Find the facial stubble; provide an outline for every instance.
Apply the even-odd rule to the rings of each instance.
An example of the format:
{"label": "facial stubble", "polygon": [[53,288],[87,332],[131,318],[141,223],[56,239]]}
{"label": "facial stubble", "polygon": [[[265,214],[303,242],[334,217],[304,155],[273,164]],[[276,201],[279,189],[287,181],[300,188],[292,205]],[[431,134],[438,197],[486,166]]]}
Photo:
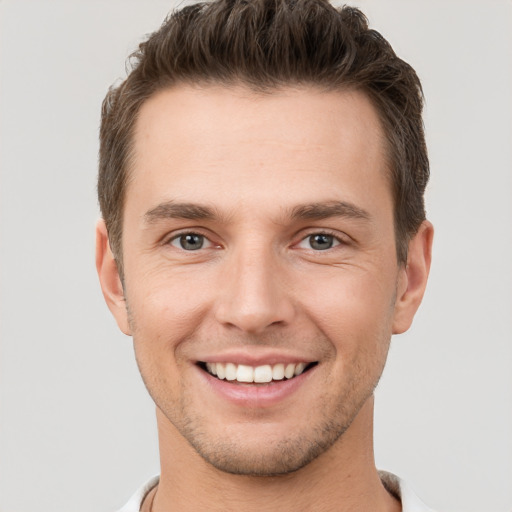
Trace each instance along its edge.
{"label": "facial stubble", "polygon": [[[261,443],[255,448],[247,448],[247,438],[251,433],[240,432],[238,436],[225,435],[225,432],[209,433],[206,427],[210,424],[208,418],[201,417],[201,413],[194,404],[189,389],[182,380],[180,386],[179,399],[174,401],[168,397],[165,376],[155,374],[150,364],[146,370],[144,358],[138,354],[137,325],[127,300],[125,301],[129,324],[133,337],[136,360],[145,386],[156,405],[181,437],[185,440],[202,459],[219,471],[235,475],[262,477],[284,476],[304,468],[342,440],[343,436],[352,424],[364,405],[372,396],[382,374],[387,357],[391,336],[385,325],[371,346],[378,347],[378,353],[368,354],[351,365],[351,378],[347,379],[345,388],[338,391],[336,403],[327,410],[322,408],[317,421],[312,424],[310,411],[301,408],[299,413],[305,416],[298,423],[306,427],[294,432],[290,431],[288,437],[267,443]],[[324,391],[315,403],[330,403],[328,394]],[[327,377],[319,389],[330,390],[334,385]],[[389,310],[392,315],[396,300],[396,287]],[[378,364],[370,368],[362,363],[372,360]],[[330,340],[324,339],[313,342],[326,346]]]}
{"label": "facial stubble", "polygon": [[[143,359],[135,349],[136,358],[145,385],[154,402],[176,431],[193,449],[202,459],[219,471],[235,475],[242,475],[262,477],[273,477],[293,473],[308,465],[342,440],[343,435],[351,425],[362,407],[372,395],[383,370],[383,363],[371,381],[368,368],[356,366],[354,376],[347,388],[339,393],[333,407],[327,393],[322,393],[316,403],[332,405],[326,410],[322,407],[319,414],[300,408],[297,422],[299,428],[288,431],[287,436],[258,443],[252,442],[251,435],[258,430],[258,422],[262,418],[255,418],[251,426],[251,419],[247,419],[247,429],[241,421],[239,431],[209,431],[210,421],[194,403],[190,390],[184,382],[180,382],[179,400],[172,400],[166,393],[166,380],[146,369]],[[332,389],[332,383],[324,382],[325,389]],[[310,419],[315,416],[319,416],[315,422]],[[363,381],[366,385],[360,386]]]}

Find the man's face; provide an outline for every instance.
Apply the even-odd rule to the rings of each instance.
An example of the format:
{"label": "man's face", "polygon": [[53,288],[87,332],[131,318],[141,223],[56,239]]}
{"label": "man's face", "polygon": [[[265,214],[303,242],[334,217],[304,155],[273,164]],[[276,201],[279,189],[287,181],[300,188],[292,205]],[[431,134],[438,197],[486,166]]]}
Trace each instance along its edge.
{"label": "man's face", "polygon": [[266,475],[290,472],[304,466],[334,445],[372,395],[384,365],[397,314],[396,298],[406,285],[405,270],[397,264],[393,223],[393,204],[385,161],[384,138],[375,109],[362,93],[288,89],[262,96],[243,88],[181,86],[158,94],[143,105],[136,127],[134,171],[126,192],[123,231],[126,311],[121,307],[117,313],[119,325],[133,336],[137,360],[147,388],[170,428],[187,440],[204,459],[226,472]]}

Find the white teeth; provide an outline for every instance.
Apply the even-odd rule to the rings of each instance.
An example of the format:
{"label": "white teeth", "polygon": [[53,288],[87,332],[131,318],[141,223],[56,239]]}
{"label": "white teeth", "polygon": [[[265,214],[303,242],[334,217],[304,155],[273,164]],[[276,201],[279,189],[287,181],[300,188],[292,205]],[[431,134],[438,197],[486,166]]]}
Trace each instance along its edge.
{"label": "white teeth", "polygon": [[226,374],[225,373],[225,365],[221,363],[217,363],[216,366],[217,373],[217,377],[220,379],[225,379]]}
{"label": "white teeth", "polygon": [[288,379],[292,378],[294,376],[295,368],[296,365],[292,363],[291,363],[287,365],[284,372],[285,377]]}
{"label": "white teeth", "polygon": [[214,375],[217,375],[216,366],[216,364],[214,363],[206,363],[206,368],[207,366],[208,371]]}
{"label": "white teeth", "polygon": [[294,373],[296,377],[297,376],[304,372],[304,370],[306,366],[306,364],[304,363],[300,363],[296,365]]}
{"label": "white teeth", "polygon": [[285,371],[284,364],[276,364],[272,369],[272,379],[275,380],[281,380],[283,379],[285,375]]}
{"label": "white teeth", "polygon": [[254,369],[250,366],[242,365],[238,365],[237,372],[237,378],[236,380],[240,382],[245,382],[247,383],[254,382]]}
{"label": "white teeth", "polygon": [[235,381],[249,383],[268,383],[274,380],[276,381],[285,379],[290,379],[303,373],[308,363],[301,362],[296,364],[292,363],[285,364],[281,363],[273,365],[263,365],[255,367],[244,365],[237,365],[233,363],[211,363],[207,362],[206,367],[209,373],[216,376],[221,380],[225,379],[229,381]]}
{"label": "white teeth", "polygon": [[231,363],[227,363],[225,367],[225,376],[228,381],[231,381],[236,380],[237,376],[237,368],[235,364]]}
{"label": "white teeth", "polygon": [[272,380],[272,367],[269,365],[265,365],[263,366],[259,366],[254,369],[254,382],[258,383],[262,383],[271,382]]}

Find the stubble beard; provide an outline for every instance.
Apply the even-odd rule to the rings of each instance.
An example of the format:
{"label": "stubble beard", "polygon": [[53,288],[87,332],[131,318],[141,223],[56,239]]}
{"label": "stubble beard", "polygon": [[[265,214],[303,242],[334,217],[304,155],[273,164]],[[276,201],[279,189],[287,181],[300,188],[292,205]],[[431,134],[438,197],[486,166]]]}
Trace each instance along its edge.
{"label": "stubble beard", "polygon": [[[219,471],[230,474],[258,477],[277,477],[293,473],[305,467],[326,452],[339,441],[351,425],[363,406],[373,394],[382,374],[387,356],[390,340],[383,348],[383,353],[375,356],[380,363],[370,376],[368,368],[356,365],[345,389],[338,395],[335,403],[326,410],[322,408],[317,421],[312,425],[309,411],[302,410],[304,417],[298,420],[302,425],[302,431],[292,432],[286,438],[268,443],[252,444],[247,445],[247,438],[242,432],[234,436],[219,432],[208,432],[209,419],[202,416],[192,399],[186,386],[182,382],[178,401],[170,401],[166,395],[165,382],[150,372],[144,371],[144,366],[135,349],[136,360],[145,386],[156,405],[167,419],[202,459]],[[134,340],[136,331],[134,319],[127,306]],[[330,402],[325,392],[319,398],[318,403]],[[325,382],[325,389],[330,389],[329,383]]]}
{"label": "stubble beard", "polygon": [[179,404],[175,405],[156,400],[156,395],[163,396],[159,393],[150,393],[158,407],[168,420],[201,458],[219,471],[230,474],[257,477],[276,477],[291,474],[305,467],[326,452],[339,441],[350,426],[363,406],[372,395],[381,373],[372,385],[355,396],[348,393],[337,402],[334,412],[323,414],[316,422],[312,422],[308,411],[302,411],[305,417],[299,418],[300,428],[283,438],[275,440],[251,442],[250,433],[241,431],[238,434],[208,431],[208,419],[200,415],[184,389]]}
{"label": "stubble beard", "polygon": [[277,477],[296,472],[309,464],[330,448],[345,432],[348,426],[328,423],[323,426],[317,426],[308,436],[304,433],[290,435],[285,439],[256,447],[252,446],[248,450],[244,442],[238,443],[229,439],[222,440],[217,439],[213,442],[198,429],[189,423],[180,432],[197,453],[208,463],[219,471],[230,474],[257,477]]}

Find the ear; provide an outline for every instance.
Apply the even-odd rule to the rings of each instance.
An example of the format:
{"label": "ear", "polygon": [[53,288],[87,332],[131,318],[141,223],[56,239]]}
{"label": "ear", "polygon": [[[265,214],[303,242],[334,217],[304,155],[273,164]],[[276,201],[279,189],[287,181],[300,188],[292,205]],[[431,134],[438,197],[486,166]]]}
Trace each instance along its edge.
{"label": "ear", "polygon": [[393,325],[393,334],[400,334],[408,330],[413,320],[415,314],[422,300],[425,290],[430,269],[433,235],[434,230],[432,224],[428,221],[424,221],[416,234],[409,242],[407,264],[400,269],[398,282]]}
{"label": "ear", "polygon": [[131,335],[131,331],[129,325],[127,308],[122,284],[115,259],[110,246],[107,230],[104,220],[100,219],[97,223],[96,228],[96,266],[104,298],[121,331],[127,335]]}

